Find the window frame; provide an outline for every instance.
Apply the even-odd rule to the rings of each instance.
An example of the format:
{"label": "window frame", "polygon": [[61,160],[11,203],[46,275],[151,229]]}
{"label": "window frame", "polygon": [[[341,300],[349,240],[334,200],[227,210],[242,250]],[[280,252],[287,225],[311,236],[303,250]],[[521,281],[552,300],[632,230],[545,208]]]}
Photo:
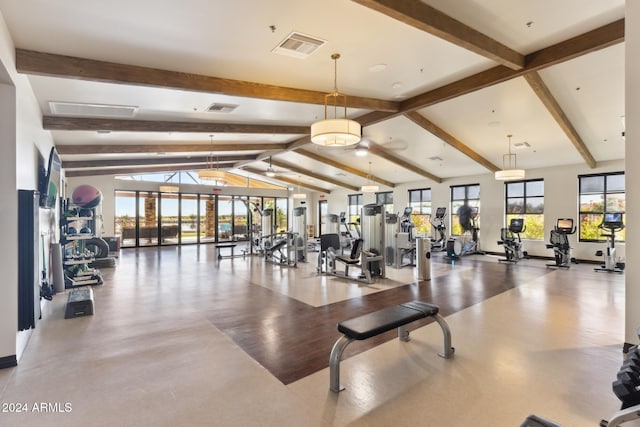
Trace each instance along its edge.
{"label": "window frame", "polygon": [[[415,232],[418,234],[431,235],[431,225],[430,221],[432,213],[432,190],[429,186],[424,188],[410,189],[408,191],[408,206],[412,208],[411,218],[415,226]],[[412,195],[418,194],[418,201],[413,201]],[[428,193],[428,201],[424,196]]]}
{"label": "window frame", "polygon": [[[362,192],[355,194],[351,194],[347,196],[348,198],[347,202],[348,208],[348,222],[359,222],[364,201]],[[352,203],[353,200],[356,203]]]}
{"label": "window frame", "polygon": [[[544,222],[544,179],[540,178],[533,179],[512,181],[505,182],[504,187],[504,209],[505,227],[509,226],[511,218],[524,218],[525,230],[521,235],[522,239],[542,241],[545,239]],[[526,200],[534,198],[542,198],[542,212],[528,212],[529,205]],[[538,183],[542,183],[542,195],[528,195],[528,184]],[[509,201],[515,199],[522,199],[523,212],[510,212],[510,205]],[[522,196],[509,196],[509,187],[516,184],[523,184]],[[541,217],[541,224],[529,220],[534,216]],[[538,231],[535,237],[531,235],[532,229]]]}
{"label": "window frame", "polygon": [[[457,211],[459,208],[453,209],[455,202],[462,202],[462,206],[466,204],[477,209],[477,226],[480,227],[480,195],[481,187],[479,183],[474,183],[472,184],[468,184],[454,185],[450,186],[450,207],[449,212],[450,234],[453,236],[460,236],[464,234],[464,230],[462,233],[457,232],[461,227],[459,223]],[[458,198],[454,198],[455,189],[464,188],[464,198],[460,199]],[[478,198],[472,198],[469,197],[470,190],[473,186],[478,188]]]}
{"label": "window frame", "polygon": [[[577,203],[578,217],[578,228],[577,233],[579,242],[584,242],[605,243],[608,239],[600,234],[600,238],[595,239],[583,237],[583,232],[586,225],[584,218],[590,216],[600,218],[596,221],[590,221],[591,225],[596,222],[600,225],[605,212],[620,212],[625,213],[626,203],[626,184],[624,171],[618,171],[614,172],[609,172],[594,174],[588,174],[578,175],[578,199]],[[582,210],[582,196],[589,196],[602,195],[602,210]],[[603,180],[602,192],[590,191],[583,191],[583,179],[596,178],[601,176]],[[608,208],[607,203],[608,195],[623,195],[623,204],[624,206],[622,210],[612,210]],[[623,176],[624,190],[612,190],[608,191],[608,178],[614,176]],[[616,235],[615,242],[624,244],[626,236],[624,229],[614,234]],[[626,219],[623,214],[623,222],[626,223]]]}

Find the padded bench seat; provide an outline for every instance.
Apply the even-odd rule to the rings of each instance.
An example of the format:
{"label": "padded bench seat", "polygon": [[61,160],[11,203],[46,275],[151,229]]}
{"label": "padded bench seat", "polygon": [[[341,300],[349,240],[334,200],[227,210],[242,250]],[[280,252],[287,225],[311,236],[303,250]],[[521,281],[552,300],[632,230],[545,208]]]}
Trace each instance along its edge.
{"label": "padded bench seat", "polygon": [[439,310],[438,306],[418,301],[415,301],[390,307],[339,323],[337,328],[339,332],[355,340],[364,340],[422,318],[438,314]]}
{"label": "padded bench seat", "polygon": [[399,340],[409,341],[409,333],[404,326],[414,321],[427,317],[433,317],[441,327],[444,337],[444,351],[438,355],[447,358],[453,357],[454,349],[451,345],[451,337],[450,330],[446,322],[439,314],[439,306],[419,301],[413,301],[389,307],[351,319],[341,322],[337,326],[338,331],[344,334],[334,345],[330,355],[330,390],[337,393],[343,389],[339,383],[339,370],[340,360],[347,345],[354,340],[364,340],[397,328]]}
{"label": "padded bench seat", "polygon": [[234,256],[234,248],[238,245],[235,243],[217,243],[213,246],[215,246],[217,254],[217,258],[220,259],[224,257],[221,253],[221,249],[226,248],[230,248],[231,252],[230,256],[225,256],[228,257],[233,258]]}

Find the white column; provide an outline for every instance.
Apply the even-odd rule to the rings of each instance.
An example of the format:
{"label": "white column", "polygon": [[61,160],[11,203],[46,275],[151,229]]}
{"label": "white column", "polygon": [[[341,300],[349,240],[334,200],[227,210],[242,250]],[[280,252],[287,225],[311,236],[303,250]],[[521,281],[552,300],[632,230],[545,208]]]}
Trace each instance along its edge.
{"label": "white column", "polygon": [[632,190],[632,184],[640,182],[640,169],[638,165],[640,158],[640,107],[640,44],[640,2],[626,0],[625,24],[626,74],[625,105],[626,128],[625,149],[626,206],[626,263],[625,280],[626,296],[625,303],[626,307],[625,320],[625,342],[631,344],[638,344],[638,338],[636,331],[640,326],[640,263],[636,262],[640,259],[640,192]]}
{"label": "white column", "polygon": [[4,253],[0,260],[0,271],[2,271],[2,280],[0,280],[0,359],[16,356],[17,312],[17,289],[18,277],[17,266],[18,260],[17,251],[18,241],[17,224],[18,220],[17,209],[16,146],[16,104],[15,87],[7,84],[0,84],[0,156],[5,160],[0,168],[0,194],[2,198],[0,205],[0,217],[5,225],[2,232],[2,237]]}

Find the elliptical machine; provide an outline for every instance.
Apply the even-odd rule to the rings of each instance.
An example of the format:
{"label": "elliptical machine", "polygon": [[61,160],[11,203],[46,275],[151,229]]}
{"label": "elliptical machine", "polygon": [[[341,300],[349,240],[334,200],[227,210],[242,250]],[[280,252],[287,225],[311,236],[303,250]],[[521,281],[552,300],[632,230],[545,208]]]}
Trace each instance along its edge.
{"label": "elliptical machine", "polygon": [[510,223],[508,228],[501,228],[501,240],[497,241],[497,245],[503,245],[505,252],[505,259],[499,259],[500,262],[511,262],[515,263],[524,258],[528,255],[526,251],[523,251],[523,244],[520,237],[520,233],[524,232],[526,228],[524,225],[524,220],[521,218],[511,218]]}
{"label": "elliptical machine", "polygon": [[606,251],[599,250],[596,252],[596,256],[603,256],[603,264],[598,268],[593,269],[596,271],[600,271],[622,273],[626,263],[616,261],[615,252],[616,254],[615,243],[615,233],[625,228],[623,221],[623,213],[620,212],[616,213],[605,213],[602,223],[598,227],[609,232],[607,234],[601,233],[601,235],[607,238],[607,246]]}
{"label": "elliptical machine", "polygon": [[438,207],[436,210],[435,216],[431,218],[430,222],[437,234],[436,233],[437,238],[431,238],[431,251],[438,250],[442,251],[446,249],[446,244],[447,240],[446,235],[446,226],[444,218],[446,213],[446,207]]}
{"label": "elliptical machine", "polygon": [[550,233],[550,243],[546,245],[547,249],[553,249],[554,252],[555,264],[545,264],[549,267],[556,267],[569,268],[571,263],[576,261],[571,256],[571,248],[569,243],[568,236],[574,234],[576,230],[575,226],[573,224],[573,219],[567,218],[557,219],[555,227]]}
{"label": "elliptical machine", "polygon": [[484,253],[478,250],[478,234],[479,228],[477,224],[478,216],[478,208],[466,205],[462,205],[458,210],[459,223],[465,233],[470,232],[470,239],[463,242],[460,237],[448,239],[446,245],[446,258],[455,259],[461,256],[473,254],[484,255]]}
{"label": "elliptical machine", "polygon": [[[394,267],[399,268],[406,266],[411,266],[415,265],[416,249],[416,243],[414,233],[415,225],[411,217],[412,207],[405,207],[402,216],[399,217],[398,221],[399,229],[395,236],[395,243],[396,249]],[[405,262],[405,258],[409,258],[407,262]]]}

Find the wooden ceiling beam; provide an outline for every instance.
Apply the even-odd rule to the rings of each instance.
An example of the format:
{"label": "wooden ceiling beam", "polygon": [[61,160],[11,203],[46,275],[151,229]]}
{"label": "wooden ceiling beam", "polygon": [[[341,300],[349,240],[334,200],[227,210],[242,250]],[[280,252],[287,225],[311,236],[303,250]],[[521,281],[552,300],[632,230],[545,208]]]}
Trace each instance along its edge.
{"label": "wooden ceiling beam", "polygon": [[[208,76],[122,64],[20,49],[16,49],[16,68],[18,72],[26,74],[66,78],[120,84],[166,88],[225,95],[281,101],[324,105],[326,93],[314,91]],[[400,106],[397,102],[353,96],[347,98],[348,107],[384,111],[397,111]]]}
{"label": "wooden ceiling beam", "polygon": [[516,51],[453,18],[419,0],[352,0],[355,2],[386,15],[399,21],[440,38],[458,46],[490,59],[511,69],[518,70],[523,68],[525,64],[525,57]]}
{"label": "wooden ceiling beam", "polygon": [[[62,168],[94,168],[124,166],[133,166],[137,165],[142,166],[176,164],[181,164],[198,165],[200,168],[207,164],[211,164],[211,157],[203,156],[195,156],[193,157],[172,157],[150,158],[128,159],[93,160],[73,161],[62,161]],[[221,165],[226,166],[241,160],[251,159],[255,156],[248,156],[231,156],[215,157],[213,160],[216,165]]]}
{"label": "wooden ceiling beam", "polygon": [[537,72],[532,72],[524,75],[524,77],[535,93],[545,106],[551,115],[589,166],[592,168],[596,168],[596,161],[573,125],[540,76]]}
{"label": "wooden ceiling beam", "polygon": [[295,152],[316,161],[343,171],[374,181],[392,188],[396,186],[393,182],[381,178],[374,175],[370,175],[368,172],[360,170],[336,161],[327,157],[322,156],[312,151],[306,150],[301,148]]}
{"label": "wooden ceiling beam", "polygon": [[417,112],[410,112],[405,114],[407,118],[434,135],[449,145],[483,166],[493,172],[500,170],[500,168],[476,152],[459,140]]}
{"label": "wooden ceiling beam", "polygon": [[166,173],[182,171],[188,171],[193,169],[193,165],[163,165],[157,166],[142,167],[138,166],[115,168],[91,169],[70,170],[65,172],[66,177],[98,176],[99,175],[125,175],[145,173],[149,173],[166,172]]}
{"label": "wooden ceiling beam", "polygon": [[359,191],[359,187],[354,186],[340,181],[333,178],[318,174],[311,171],[290,163],[272,159],[272,165],[275,166],[292,171],[301,175],[307,176],[345,188],[349,189],[353,191]]}
{"label": "wooden ceiling beam", "polygon": [[222,152],[229,151],[233,152],[244,151],[278,150],[283,148],[285,144],[218,144],[214,143],[214,145],[208,144],[125,144],[112,145],[108,144],[102,145],[57,145],[56,149],[60,155],[79,155],[102,154],[123,154],[183,152]]}
{"label": "wooden ceiling beam", "polygon": [[75,117],[43,116],[43,129],[48,130],[91,131],[117,131],[140,132],[174,132],[197,133],[229,133],[252,134],[310,134],[310,126],[262,125],[230,123],[198,122],[160,121],[150,120],[131,120]]}
{"label": "wooden ceiling beam", "polygon": [[443,179],[424,170],[398,157],[391,153],[387,150],[380,146],[372,143],[370,143],[368,149],[369,153],[373,154],[391,162],[408,170],[419,175],[438,183],[442,183]]}
{"label": "wooden ceiling beam", "polygon": [[363,126],[368,126],[397,116],[442,102],[525,75],[530,72],[540,70],[619,43],[624,42],[624,18],[575,37],[526,55],[526,66],[520,70],[513,70],[503,66],[498,66],[475,74],[408,99],[402,102],[400,111],[396,113],[385,113],[376,111],[359,116],[355,119]]}
{"label": "wooden ceiling beam", "polygon": [[[291,178],[286,177],[278,175],[274,177],[268,178],[273,180],[280,181],[286,183],[295,187],[298,186],[306,188],[315,191],[326,194],[330,194],[331,192],[330,190],[307,183],[303,181],[300,182]],[[261,175],[265,172],[258,169],[246,167],[242,170],[248,171],[246,172]]]}

